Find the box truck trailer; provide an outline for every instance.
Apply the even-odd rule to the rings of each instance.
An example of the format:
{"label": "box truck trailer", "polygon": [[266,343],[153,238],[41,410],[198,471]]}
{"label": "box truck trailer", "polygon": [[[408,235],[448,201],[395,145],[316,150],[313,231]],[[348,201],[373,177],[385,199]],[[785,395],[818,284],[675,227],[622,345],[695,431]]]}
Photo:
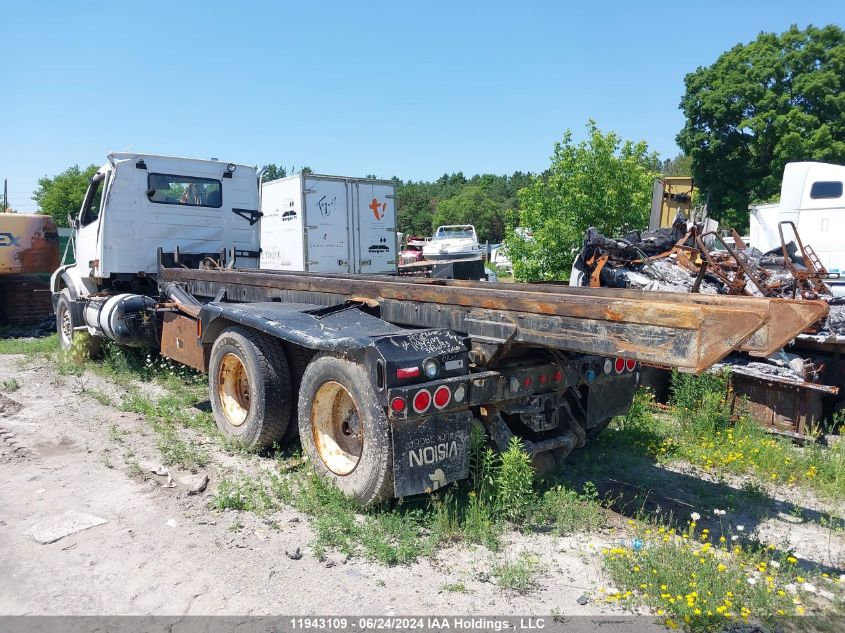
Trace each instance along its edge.
{"label": "box truck trailer", "polygon": [[281,179],[263,183],[261,193],[260,241],[261,245],[260,269],[302,271],[333,273],[396,273],[398,260],[394,182],[390,181],[300,173]]}

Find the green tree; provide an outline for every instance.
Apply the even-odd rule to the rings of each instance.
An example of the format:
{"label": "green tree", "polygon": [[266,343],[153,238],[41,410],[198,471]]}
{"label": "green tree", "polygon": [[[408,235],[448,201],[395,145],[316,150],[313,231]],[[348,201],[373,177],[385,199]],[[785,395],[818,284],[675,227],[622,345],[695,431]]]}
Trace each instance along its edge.
{"label": "green tree", "polygon": [[669,177],[676,176],[680,176],[684,177],[692,175],[692,157],[684,154],[680,154],[674,158],[663,161],[659,169],[663,176]]}
{"label": "green tree", "polygon": [[545,175],[535,177],[529,186],[519,191],[518,225],[523,231],[509,230],[506,241],[516,278],[522,280],[567,280],[577,250],[583,242],[585,231],[592,226],[608,236],[618,236],[630,228],[641,229],[648,224],[653,180],[660,175],[654,169],[659,163],[656,153],[649,153],[646,143],[624,140],[614,133],[603,134],[592,120],[587,123],[588,139],[579,143],[573,143],[571,130],[566,132],[561,142],[555,144],[550,168]]}
{"label": "green tree", "polygon": [[680,104],[687,122],[677,137],[678,145],[693,158],[693,174],[699,187],[706,192],[710,214],[717,219],[729,214],[733,222],[747,221],[748,203],[772,199],[779,191],[784,166],[787,162],[802,160],[845,162],[845,32],[838,26],[831,25],[821,28],[809,26],[805,31],[793,26],[782,34],[762,33],[749,44],[739,44],[721,55],[711,66],[699,68],[685,77],[686,92]]}
{"label": "green tree", "polygon": [[480,185],[466,185],[459,193],[438,203],[432,221],[432,228],[440,225],[453,224],[474,224],[480,241],[495,243],[503,239],[509,209],[503,207],[501,203],[487,194]]}
{"label": "green tree", "polygon": [[77,164],[52,177],[44,176],[38,180],[38,187],[33,193],[32,199],[38,204],[42,213],[52,216],[56,222],[57,226],[63,227],[68,226],[67,216],[76,217],[79,211],[91,178],[99,168],[95,165],[91,165],[82,171]]}
{"label": "green tree", "polygon": [[426,236],[431,235],[433,216],[437,203],[436,188],[432,183],[408,181],[404,183],[398,182],[396,188],[397,228],[407,236]]}
{"label": "green tree", "polygon": [[278,166],[274,163],[267,165],[262,176],[262,182],[267,182],[283,178],[287,175],[287,171],[285,167],[281,165]]}

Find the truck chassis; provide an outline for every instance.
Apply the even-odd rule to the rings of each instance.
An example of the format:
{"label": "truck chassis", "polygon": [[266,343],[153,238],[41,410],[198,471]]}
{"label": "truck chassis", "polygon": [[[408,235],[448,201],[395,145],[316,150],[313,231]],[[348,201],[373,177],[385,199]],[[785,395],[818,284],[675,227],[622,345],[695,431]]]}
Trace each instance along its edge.
{"label": "truck chassis", "polygon": [[[575,288],[555,285],[497,284],[451,280],[233,269],[208,257],[159,254],[159,271],[146,294],[104,293],[83,298],[71,296],[70,285],[53,295],[62,342],[68,346],[76,330],[84,328],[126,344],[152,345],[174,360],[208,373],[210,398],[217,425],[225,435],[255,447],[300,440],[316,471],[363,504],[435,490],[468,475],[468,438],[475,419],[501,450],[517,435],[538,466],[558,462],[601,431],[614,416],[626,413],[637,387],[640,363],[658,364],[696,373],[738,348],[760,355],[769,354],[827,312],[820,302],[710,297]],[[202,262],[202,267],[186,267],[184,262]]]}

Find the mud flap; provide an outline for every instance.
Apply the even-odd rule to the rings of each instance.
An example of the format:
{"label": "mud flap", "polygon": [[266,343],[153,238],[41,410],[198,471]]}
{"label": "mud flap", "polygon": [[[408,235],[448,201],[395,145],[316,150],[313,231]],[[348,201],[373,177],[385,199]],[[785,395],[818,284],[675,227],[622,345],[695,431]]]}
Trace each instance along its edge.
{"label": "mud flap", "polygon": [[603,420],[616,416],[627,414],[632,403],[638,384],[638,378],[636,373],[628,373],[620,375],[612,375],[600,378],[589,385],[587,404],[587,428],[591,428]]}
{"label": "mud flap", "polygon": [[468,474],[468,440],[472,417],[470,412],[459,412],[409,420],[395,420],[392,424],[394,479],[394,493],[397,498],[436,490],[451,482],[466,478]]}

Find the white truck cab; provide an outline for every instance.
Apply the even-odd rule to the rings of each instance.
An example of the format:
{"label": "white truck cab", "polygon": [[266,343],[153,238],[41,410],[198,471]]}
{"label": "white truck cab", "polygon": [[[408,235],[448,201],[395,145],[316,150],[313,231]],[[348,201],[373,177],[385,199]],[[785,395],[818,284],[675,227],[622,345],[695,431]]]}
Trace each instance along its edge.
{"label": "white truck cab", "polygon": [[143,314],[156,303],[159,260],[166,266],[202,267],[207,260],[229,267],[257,268],[260,254],[260,172],[253,166],[215,161],[132,153],[113,153],[92,178],[77,217],[69,219],[74,231],[75,264],[61,265],[53,274],[51,280],[52,298],[61,345],[69,348],[77,330],[86,330],[95,337],[105,337],[127,345],[145,345],[156,336]]}
{"label": "white truck cab", "polygon": [[53,276],[52,287],[54,294],[70,284],[81,297],[108,288],[134,285],[137,279],[156,275],[158,248],[169,256],[193,257],[218,256],[222,249],[242,267],[258,267],[260,226],[258,173],[256,167],[216,161],[131,153],[113,153],[92,178],[77,218],[72,218],[76,264],[59,268]]}
{"label": "white truck cab", "polygon": [[[796,162],[786,164],[783,176],[780,203],[751,205],[750,226],[751,245],[764,252],[781,247],[779,224],[783,221],[790,221],[794,223],[804,244],[811,246],[829,273],[840,273],[844,277],[839,280],[832,279],[826,282],[837,296],[845,296],[845,191],[845,166],[815,162]],[[791,230],[784,230],[784,238],[788,243],[793,237]]]}

